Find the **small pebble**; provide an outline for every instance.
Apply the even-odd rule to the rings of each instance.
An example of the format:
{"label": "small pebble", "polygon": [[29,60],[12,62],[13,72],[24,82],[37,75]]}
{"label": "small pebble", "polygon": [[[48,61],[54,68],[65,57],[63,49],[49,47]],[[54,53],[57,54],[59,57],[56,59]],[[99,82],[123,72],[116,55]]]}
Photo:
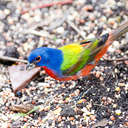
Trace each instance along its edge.
{"label": "small pebble", "polygon": [[117,68],[115,68],[115,73],[118,73],[119,72]]}
{"label": "small pebble", "polygon": [[125,83],[118,83],[118,86],[123,87],[125,86]]}
{"label": "small pebble", "polygon": [[17,91],[15,95],[20,98],[22,97],[22,92],[21,91]]}
{"label": "small pebble", "polygon": [[112,114],[112,116],[110,116],[110,118],[113,122],[115,119],[115,118]]}
{"label": "small pebble", "polygon": [[111,120],[108,122],[110,126],[111,124],[112,126],[113,122]]}
{"label": "small pebble", "polygon": [[61,122],[62,121],[62,117],[60,116],[58,116],[58,122]]}
{"label": "small pebble", "polygon": [[86,103],[86,99],[82,99],[77,102],[78,104],[85,103]]}
{"label": "small pebble", "polygon": [[109,96],[107,99],[107,103],[110,104],[112,103],[112,100]]}
{"label": "small pebble", "polygon": [[1,10],[0,11],[0,20],[2,20],[6,17],[5,13]]}
{"label": "small pebble", "polygon": [[120,114],[121,116],[121,111],[122,110],[119,109],[115,110],[115,114],[119,116]]}
{"label": "small pebble", "polygon": [[91,115],[90,118],[92,121],[96,120],[96,116],[95,115]]}
{"label": "small pebble", "polygon": [[28,120],[25,116],[23,120],[24,122],[28,122],[26,121]]}
{"label": "small pebble", "polygon": [[127,128],[128,126],[128,122],[127,120],[124,124]]}
{"label": "small pebble", "polygon": [[108,99],[106,97],[102,97],[102,101],[106,101]]}
{"label": "small pebble", "polygon": [[63,34],[64,32],[64,28],[62,27],[58,27],[60,28],[57,28],[56,32],[60,34]]}
{"label": "small pebble", "polygon": [[32,104],[35,104],[36,103],[33,99],[32,102]]}
{"label": "small pebble", "polygon": [[93,6],[91,5],[87,5],[83,7],[83,10],[88,11],[93,11]]}
{"label": "small pebble", "polygon": [[59,109],[58,107],[55,111],[54,109],[54,114],[59,115],[62,109],[60,106]]}
{"label": "small pebble", "polygon": [[96,77],[99,78],[101,74],[98,70],[96,73]]}
{"label": "small pebble", "polygon": [[125,64],[128,65],[128,61],[125,61]]}
{"label": "small pebble", "polygon": [[74,120],[74,117],[69,117],[69,120],[72,121]]}
{"label": "small pebble", "polygon": [[115,90],[115,91],[120,92],[120,87],[116,87]]}
{"label": "small pebble", "polygon": [[104,81],[104,79],[101,75],[100,77],[100,81]]}

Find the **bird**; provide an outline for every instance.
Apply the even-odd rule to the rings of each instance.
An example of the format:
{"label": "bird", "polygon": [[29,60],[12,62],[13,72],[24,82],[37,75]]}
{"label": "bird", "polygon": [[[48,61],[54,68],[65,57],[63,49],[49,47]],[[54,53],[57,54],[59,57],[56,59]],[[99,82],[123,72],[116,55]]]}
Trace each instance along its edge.
{"label": "bird", "polygon": [[27,68],[34,64],[35,65],[40,67],[44,69],[47,74],[56,80],[63,81],[76,80],[83,77],[88,76],[91,71],[97,64],[100,59],[107,51],[107,50],[114,40],[116,40],[125,33],[128,32],[128,21],[127,21],[121,25],[116,29],[109,33],[107,33],[103,35],[93,39],[87,39],[80,41],[78,41],[74,43],[68,44],[58,48],[40,47],[35,49],[31,51],[28,57],[28,63]]}

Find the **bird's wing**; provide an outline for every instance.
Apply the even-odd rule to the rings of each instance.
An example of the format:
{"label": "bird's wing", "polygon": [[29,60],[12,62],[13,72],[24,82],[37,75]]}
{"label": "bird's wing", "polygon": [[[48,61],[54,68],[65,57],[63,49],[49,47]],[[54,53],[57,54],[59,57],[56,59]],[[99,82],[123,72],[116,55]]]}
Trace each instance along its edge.
{"label": "bird's wing", "polygon": [[70,75],[74,75],[78,72],[88,64],[92,63],[96,63],[93,61],[95,61],[95,57],[103,47],[108,37],[108,35],[103,35],[101,39],[85,40],[80,42],[67,45],[64,46],[58,49],[61,49],[63,53],[64,57],[63,64],[62,62],[61,68],[63,75],[70,76]]}
{"label": "bird's wing", "polygon": [[83,47],[79,44],[75,43],[67,45],[66,45],[58,49],[62,50],[63,54],[63,62],[61,66],[61,70],[64,71],[68,70],[68,69],[74,65],[76,63],[77,63],[80,57],[81,52],[83,51]]}

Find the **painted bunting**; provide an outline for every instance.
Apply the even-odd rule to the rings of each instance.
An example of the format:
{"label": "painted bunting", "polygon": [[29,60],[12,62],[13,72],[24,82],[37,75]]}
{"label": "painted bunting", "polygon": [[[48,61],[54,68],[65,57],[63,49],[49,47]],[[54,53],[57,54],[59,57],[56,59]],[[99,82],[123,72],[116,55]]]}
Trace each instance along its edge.
{"label": "painted bunting", "polygon": [[90,72],[96,65],[97,63],[100,59],[106,52],[108,48],[112,43],[113,41],[118,39],[120,36],[128,31],[128,21],[127,21],[118,28],[113,31],[110,33],[105,34],[96,39],[89,39],[81,41],[80,41],[70,44],[64,46],[59,48],[54,48],[42,47],[32,50],[28,58],[29,66],[32,64],[34,64],[37,66],[41,66],[46,72],[49,75],[55,79],[58,80],[66,81],[71,80],[75,80],[81,77],[87,76]]}

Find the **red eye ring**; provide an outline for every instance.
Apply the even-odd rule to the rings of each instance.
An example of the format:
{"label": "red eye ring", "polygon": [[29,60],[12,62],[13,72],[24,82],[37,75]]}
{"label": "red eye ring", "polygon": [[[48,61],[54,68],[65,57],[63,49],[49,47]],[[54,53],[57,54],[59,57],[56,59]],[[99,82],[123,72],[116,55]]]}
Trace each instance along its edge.
{"label": "red eye ring", "polygon": [[37,62],[40,62],[41,60],[41,56],[39,56],[35,58]]}

